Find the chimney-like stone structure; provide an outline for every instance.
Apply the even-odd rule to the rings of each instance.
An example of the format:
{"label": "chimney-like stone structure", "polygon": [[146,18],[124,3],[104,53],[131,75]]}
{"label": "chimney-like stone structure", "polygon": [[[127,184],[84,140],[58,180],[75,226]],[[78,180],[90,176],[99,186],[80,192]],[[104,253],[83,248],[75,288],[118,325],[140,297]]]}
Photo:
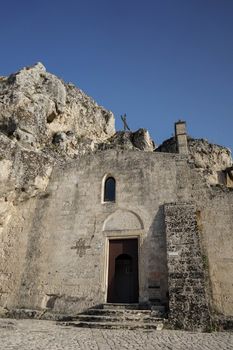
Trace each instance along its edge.
{"label": "chimney-like stone structure", "polygon": [[187,154],[189,153],[188,148],[187,137],[186,126],[186,122],[184,121],[179,120],[179,121],[175,123],[175,134],[177,146],[178,153],[183,154]]}

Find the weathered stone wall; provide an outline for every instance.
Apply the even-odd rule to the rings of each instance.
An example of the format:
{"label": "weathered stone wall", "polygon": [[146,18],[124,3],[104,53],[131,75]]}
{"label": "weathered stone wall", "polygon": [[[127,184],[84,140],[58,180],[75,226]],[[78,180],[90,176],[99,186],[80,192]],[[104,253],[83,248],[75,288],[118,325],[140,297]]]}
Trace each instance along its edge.
{"label": "weathered stone wall", "polygon": [[[106,298],[106,261],[107,237],[121,237],[138,236],[140,244],[139,260],[140,302],[146,302],[158,297],[164,304],[167,300],[167,287],[166,254],[164,223],[162,207],[165,201],[176,201],[176,181],[175,162],[178,155],[161,154],[130,151],[126,152],[106,151],[83,157],[77,162],[55,169],[46,193],[37,199],[31,199],[33,205],[27,205],[30,224],[18,223],[18,229],[24,237],[28,237],[26,247],[22,242],[7,248],[9,253],[18,250],[17,256],[20,261],[22,272],[16,289],[12,295],[8,306],[33,307],[42,307],[49,296],[57,295],[54,305],[54,310],[65,311],[74,310],[73,302],[77,309],[104,302]],[[103,179],[106,174],[111,174],[116,178],[117,188],[117,194],[116,203],[102,203],[102,189]],[[19,279],[15,270],[15,261],[6,259],[5,264],[9,264],[13,279]],[[9,232],[13,230],[16,237],[18,233],[11,223]],[[139,222],[141,227],[129,219],[133,217]],[[110,220],[114,213],[115,218]],[[118,224],[118,230],[114,225]]]}
{"label": "weathered stone wall", "polygon": [[177,179],[178,197],[179,201],[191,201],[195,203],[197,210],[197,221],[200,234],[203,255],[205,266],[205,271],[209,273],[209,286],[207,286],[208,298],[212,313],[216,312],[220,315],[233,316],[232,302],[233,298],[232,288],[233,284],[233,267],[232,263],[233,249],[233,229],[232,225],[233,211],[233,192],[231,188],[229,189],[222,185],[218,186],[209,186],[208,179],[202,176],[198,168],[193,164],[189,162],[189,169],[186,168],[184,159],[176,161],[177,171]]}
{"label": "weathered stone wall", "polygon": [[[26,255],[29,248],[29,243],[31,226],[36,212],[36,200],[33,198],[25,202],[22,202],[20,206],[14,206],[11,210],[8,224],[4,226],[0,234],[1,235],[0,248],[0,305],[6,307],[19,306],[18,299],[19,301],[19,293],[21,286],[21,280],[25,267],[29,264],[28,268],[30,268],[30,264],[33,257],[34,251],[29,252],[26,259]],[[34,275],[30,283],[34,283],[35,277]]]}
{"label": "weathered stone wall", "polygon": [[204,271],[203,255],[201,250],[200,241],[200,234],[198,228],[196,217],[196,209],[195,205],[188,203],[179,203],[165,204],[165,219],[167,247],[168,279],[169,305],[169,323],[176,328],[183,328],[187,330],[199,329],[200,330],[208,330],[210,326],[210,318],[208,306],[208,301],[206,291],[206,277]]}
{"label": "weathered stone wall", "polygon": [[[107,261],[108,239],[118,237],[139,237],[139,286],[140,302],[149,302],[159,298],[163,304],[167,303],[168,280],[167,269],[172,273],[176,260],[184,270],[184,275],[179,269],[180,278],[172,282],[183,283],[185,287],[173,285],[169,292],[171,312],[176,304],[186,313],[182,320],[179,316],[177,321],[175,308],[174,324],[179,325],[179,321],[187,328],[192,329],[193,313],[200,304],[205,305],[202,267],[210,278],[210,283],[206,285],[208,298],[212,310],[227,316],[233,315],[232,304],[232,260],[233,252],[232,221],[233,191],[218,187],[210,188],[197,169],[184,155],[163,153],[117,150],[106,150],[80,157],[77,161],[55,167],[47,189],[13,207],[10,220],[1,230],[1,282],[0,299],[1,305],[10,307],[44,308],[49,306],[55,311],[68,313],[81,310],[87,307],[105,302],[107,290]],[[116,180],[116,203],[103,203],[103,180],[106,175],[113,175]],[[168,265],[166,250],[175,249],[175,243],[181,246],[181,262],[178,256],[168,255]],[[180,203],[186,201],[196,203],[195,214],[192,206],[166,205],[166,203]],[[201,328],[205,316],[206,308],[197,321],[196,326]],[[166,213],[167,243],[165,233],[164,204]],[[194,298],[194,292],[201,290],[201,297]],[[201,273],[196,280],[192,278],[191,273]],[[200,253],[199,238],[201,243],[202,259]],[[175,220],[176,231],[172,231]],[[168,231],[168,217],[171,225]],[[197,224],[200,236],[197,231]]]}
{"label": "weathered stone wall", "polygon": [[212,309],[218,313],[228,316],[233,316],[233,191],[218,187],[213,187],[208,193],[208,195],[199,206],[198,223],[200,228],[205,255],[205,260],[210,276]]}

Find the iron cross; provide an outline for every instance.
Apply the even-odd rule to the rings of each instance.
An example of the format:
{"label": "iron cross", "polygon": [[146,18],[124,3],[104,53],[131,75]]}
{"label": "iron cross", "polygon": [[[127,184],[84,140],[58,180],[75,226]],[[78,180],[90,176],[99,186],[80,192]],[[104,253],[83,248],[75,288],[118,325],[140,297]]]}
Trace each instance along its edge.
{"label": "iron cross", "polygon": [[128,130],[129,132],[130,130],[130,129],[126,121],[126,114],[122,115],[121,114],[121,119],[122,119],[124,127],[124,131]]}

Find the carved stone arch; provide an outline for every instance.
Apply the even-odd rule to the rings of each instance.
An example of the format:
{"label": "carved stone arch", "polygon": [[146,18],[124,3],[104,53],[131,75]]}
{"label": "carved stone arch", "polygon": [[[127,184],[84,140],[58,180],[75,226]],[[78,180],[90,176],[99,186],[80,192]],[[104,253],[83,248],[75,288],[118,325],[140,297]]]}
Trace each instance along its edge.
{"label": "carved stone arch", "polygon": [[117,210],[108,216],[105,221],[103,227],[103,231],[116,231],[121,230],[119,231],[128,230],[140,230],[144,228],[144,226],[142,220],[139,215],[132,211],[125,209],[117,209]]}

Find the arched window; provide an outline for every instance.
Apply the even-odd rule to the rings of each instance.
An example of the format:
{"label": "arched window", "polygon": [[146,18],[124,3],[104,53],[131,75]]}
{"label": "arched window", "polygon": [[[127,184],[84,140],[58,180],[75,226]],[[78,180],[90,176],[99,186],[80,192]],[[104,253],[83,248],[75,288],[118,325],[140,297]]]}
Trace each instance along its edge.
{"label": "arched window", "polygon": [[115,202],[116,190],[116,182],[114,178],[113,177],[109,177],[105,180],[104,189],[104,202]]}

